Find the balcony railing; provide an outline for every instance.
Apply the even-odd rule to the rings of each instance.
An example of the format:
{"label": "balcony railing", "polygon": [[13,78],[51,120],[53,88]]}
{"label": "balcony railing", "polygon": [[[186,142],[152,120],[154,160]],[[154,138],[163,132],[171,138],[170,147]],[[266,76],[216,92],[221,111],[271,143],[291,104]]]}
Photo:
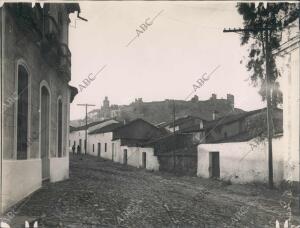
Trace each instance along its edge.
{"label": "balcony railing", "polygon": [[60,27],[54,18],[46,12],[45,5],[43,9],[38,5],[32,8],[31,3],[8,3],[7,5],[9,10],[12,14],[18,27],[24,34],[29,39],[36,43],[40,46],[42,55],[47,63],[58,70],[59,73],[66,77],[70,81],[71,63],[71,53],[68,47],[68,45],[60,42],[61,32],[62,32]]}

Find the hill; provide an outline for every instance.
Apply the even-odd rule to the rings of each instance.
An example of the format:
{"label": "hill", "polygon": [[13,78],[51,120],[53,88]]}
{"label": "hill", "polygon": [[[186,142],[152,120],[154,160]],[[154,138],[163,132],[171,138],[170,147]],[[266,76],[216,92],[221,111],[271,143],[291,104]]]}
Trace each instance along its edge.
{"label": "hill", "polygon": [[[216,118],[233,113],[240,113],[245,111],[234,107],[234,99],[233,95],[228,94],[226,99],[217,99],[214,94],[209,100],[199,101],[196,96],[191,101],[177,100],[170,100],[147,102],[143,102],[142,99],[137,99],[129,105],[118,106],[119,110],[118,115],[114,117],[118,120],[122,121],[124,120],[129,121],[138,118],[142,118],[151,123],[156,124],[164,122],[168,122],[172,121],[173,117],[173,106],[175,106],[175,113],[176,119],[189,115],[196,116],[200,117],[206,120],[213,120],[213,114],[215,111]],[[96,121],[101,119],[97,113],[100,113],[100,109],[95,109],[88,113],[88,122]],[[71,126],[76,126],[81,125],[85,123],[85,119],[80,120],[71,121]]]}

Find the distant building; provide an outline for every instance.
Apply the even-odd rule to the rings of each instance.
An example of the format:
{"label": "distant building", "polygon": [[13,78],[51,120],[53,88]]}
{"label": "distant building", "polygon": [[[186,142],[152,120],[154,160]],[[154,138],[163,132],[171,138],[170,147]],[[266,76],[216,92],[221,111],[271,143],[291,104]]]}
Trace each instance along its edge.
{"label": "distant building", "polygon": [[[230,141],[243,140],[253,138],[253,135],[257,136],[259,134],[266,132],[266,122],[267,124],[266,115],[266,108],[256,110],[235,114],[231,114],[215,120],[206,122],[203,129],[205,133],[205,143],[213,143],[225,141]],[[283,111],[280,109],[273,109],[273,116],[274,132],[277,133],[283,132]]]}
{"label": "distant building", "polygon": [[88,143],[87,154],[93,154],[94,152],[91,147],[91,143],[89,140],[89,132],[95,131],[95,130],[103,127],[109,124],[116,123],[117,123],[117,121],[109,119],[107,120],[105,120],[92,122],[86,125],[84,125],[77,127],[70,127],[69,139],[70,149],[74,146],[73,145],[75,146],[75,153],[77,153],[77,148],[79,144],[80,152],[81,154],[85,154],[86,143],[85,132],[87,129],[87,135]]}
{"label": "distant building", "polygon": [[[102,120],[112,118],[116,118],[120,117],[121,113],[120,107],[117,105],[110,105],[110,103],[107,96],[106,96],[104,100],[102,105],[98,111],[98,116],[97,114],[98,120]],[[89,113],[89,115],[91,114],[93,113]],[[95,121],[95,118],[94,119]]]}
{"label": "distant building", "polygon": [[89,132],[89,145],[94,156],[99,156],[103,158],[109,159],[116,162],[133,166],[137,167],[141,167],[152,170],[158,170],[159,166],[158,161],[154,154],[153,148],[149,147],[143,147],[142,145],[147,142],[164,134],[160,129],[149,123],[141,119],[136,119],[126,124],[117,123],[110,124],[104,127]]}
{"label": "distant building", "polygon": [[89,132],[88,140],[89,148],[89,154],[107,159],[113,160],[114,156],[114,152],[116,148],[112,141],[113,137],[113,131],[117,128],[123,125],[123,123],[120,123],[114,120],[113,121],[112,123],[111,121],[106,125],[101,127],[93,130]]}
{"label": "distant building", "polygon": [[185,117],[179,118],[164,125],[165,129],[171,132],[175,131],[176,132],[181,132],[192,127],[199,126],[199,129],[202,129],[206,120],[206,119],[199,117],[191,116],[187,116]]}
{"label": "distant building", "polygon": [[162,136],[162,131],[153,125],[146,121],[142,119],[136,119],[114,130],[113,139],[112,143],[116,146],[115,155],[113,160],[121,163],[152,170],[158,170],[159,164],[156,156],[154,156],[154,152],[153,148],[149,147],[143,147],[142,145],[146,142]]}

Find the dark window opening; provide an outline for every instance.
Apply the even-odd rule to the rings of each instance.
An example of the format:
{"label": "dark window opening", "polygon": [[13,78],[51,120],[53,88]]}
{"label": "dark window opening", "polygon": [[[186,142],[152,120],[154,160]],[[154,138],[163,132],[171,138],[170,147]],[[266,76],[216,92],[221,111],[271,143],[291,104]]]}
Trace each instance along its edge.
{"label": "dark window opening", "polygon": [[62,157],[62,134],[63,136],[62,131],[63,131],[62,124],[62,102],[60,99],[58,102],[58,157]]}
{"label": "dark window opening", "polygon": [[227,132],[224,132],[224,137],[226,140],[227,136]]}
{"label": "dark window opening", "polygon": [[105,143],[105,152],[107,152],[107,143]]}
{"label": "dark window opening", "polygon": [[28,74],[26,70],[23,66],[19,66],[18,69],[18,91],[17,112],[17,158],[18,160],[27,159],[27,150],[28,146],[26,145],[29,145],[33,142],[27,142],[28,134]]}

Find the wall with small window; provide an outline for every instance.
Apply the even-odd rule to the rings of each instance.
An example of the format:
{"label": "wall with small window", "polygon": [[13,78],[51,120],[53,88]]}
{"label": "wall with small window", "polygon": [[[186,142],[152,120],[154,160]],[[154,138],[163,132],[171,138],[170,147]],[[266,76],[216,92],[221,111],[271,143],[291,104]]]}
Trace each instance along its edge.
{"label": "wall with small window", "polygon": [[[114,161],[118,162],[122,164],[126,163],[128,165],[139,168],[144,168],[148,170],[152,170],[156,171],[159,170],[159,162],[157,156],[154,155],[154,149],[152,148],[133,147],[125,146],[120,146],[120,140],[115,140],[117,141],[114,141],[117,146]],[[143,154],[144,152],[144,156],[143,158]]]}
{"label": "wall with small window", "polygon": [[[108,133],[90,134],[88,136],[88,153],[91,155],[104,158],[107,159],[112,160],[115,155],[117,146],[116,145],[112,140],[112,132],[106,132]],[[113,156],[113,152],[114,150],[114,154]],[[114,147],[113,144],[114,143]]]}

